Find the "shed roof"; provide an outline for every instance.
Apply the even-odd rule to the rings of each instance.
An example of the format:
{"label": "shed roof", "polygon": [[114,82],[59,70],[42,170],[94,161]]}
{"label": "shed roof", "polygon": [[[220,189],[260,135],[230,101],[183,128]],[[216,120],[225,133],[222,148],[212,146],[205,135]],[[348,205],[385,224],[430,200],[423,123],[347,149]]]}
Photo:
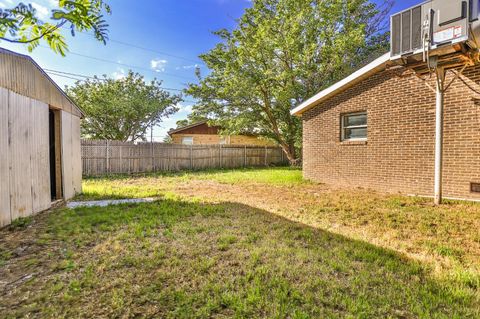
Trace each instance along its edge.
{"label": "shed roof", "polygon": [[390,53],[385,54],[364,67],[353,73],[349,76],[326,89],[322,91],[310,98],[291,110],[291,114],[294,115],[301,116],[305,112],[310,109],[316,106],[322,102],[332,97],[365,79],[372,75],[385,69],[390,59]]}
{"label": "shed roof", "polygon": [[[31,78],[35,80],[38,78],[33,74],[26,75],[29,77],[29,84],[19,85],[19,83],[14,83],[13,79],[16,81],[25,81],[25,79],[21,76],[29,72],[16,63],[11,61],[6,61],[6,58],[0,59],[0,86],[3,86],[19,94],[33,98],[49,104],[55,107],[60,107],[65,110],[82,117],[84,116],[84,112],[80,108],[56,83],[30,56],[22,54],[0,47],[0,55],[10,56],[24,61],[30,64],[39,71],[43,79],[47,80],[50,85],[53,86],[55,92],[61,98],[55,98],[51,96],[52,92],[46,87],[42,89],[49,92],[38,92],[41,86],[35,83],[32,84]],[[65,101],[70,107],[65,107]],[[57,103],[63,105],[58,105],[53,101],[58,101]],[[10,71],[10,74],[6,74]]]}

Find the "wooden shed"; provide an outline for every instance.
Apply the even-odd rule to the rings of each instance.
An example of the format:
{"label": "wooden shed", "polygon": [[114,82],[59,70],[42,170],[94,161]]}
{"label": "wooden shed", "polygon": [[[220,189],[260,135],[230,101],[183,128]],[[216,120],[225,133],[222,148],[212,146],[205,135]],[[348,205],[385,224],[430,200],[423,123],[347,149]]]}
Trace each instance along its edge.
{"label": "wooden shed", "polygon": [[31,57],[0,48],[0,227],[7,225],[17,218],[26,217],[50,208],[54,202],[71,198],[81,191],[80,122],[82,112]]}

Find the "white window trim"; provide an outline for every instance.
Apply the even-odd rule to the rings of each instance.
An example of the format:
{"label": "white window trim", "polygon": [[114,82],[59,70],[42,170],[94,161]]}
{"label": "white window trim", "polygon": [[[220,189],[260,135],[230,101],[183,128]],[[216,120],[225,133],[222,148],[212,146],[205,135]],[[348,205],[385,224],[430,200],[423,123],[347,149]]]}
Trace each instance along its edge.
{"label": "white window trim", "polygon": [[[360,112],[346,113],[341,115],[340,122],[341,120],[341,141],[343,142],[347,142],[354,141],[352,142],[359,141],[367,141],[368,139],[368,115],[366,111],[362,111]],[[367,116],[367,124],[365,125],[361,125],[345,126],[345,118],[350,116],[354,116],[356,115],[363,115]],[[345,130],[348,129],[353,129],[356,128],[363,128],[367,129],[367,137],[363,138],[353,138],[347,139],[345,136]]]}

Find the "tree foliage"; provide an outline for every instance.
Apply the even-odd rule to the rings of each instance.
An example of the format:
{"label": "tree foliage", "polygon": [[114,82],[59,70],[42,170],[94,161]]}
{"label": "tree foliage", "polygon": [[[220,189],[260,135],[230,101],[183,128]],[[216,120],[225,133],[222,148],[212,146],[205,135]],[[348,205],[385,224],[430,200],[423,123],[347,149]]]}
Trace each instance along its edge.
{"label": "tree foliage", "polygon": [[146,83],[144,79],[140,74],[130,71],[126,77],[118,80],[110,79],[105,76],[82,82],[77,82],[75,86],[67,88],[67,93],[79,106],[85,112],[86,116],[82,121],[82,136],[89,138],[127,141],[146,140],[146,133],[148,129],[160,123],[162,119],[173,114],[178,110],[176,106],[181,100],[180,96],[171,94],[161,88],[161,82],[156,80]]}
{"label": "tree foliage", "polygon": [[290,115],[291,108],[301,103],[323,88],[327,87],[349,73],[370,55],[386,51],[388,46],[388,37],[383,30],[386,15],[391,7],[391,0],[379,7],[367,0],[255,0],[252,5],[238,21],[238,25],[233,31],[221,30],[215,33],[222,39],[212,50],[200,56],[211,71],[203,79],[198,72],[200,84],[190,84],[186,93],[198,99],[193,115],[211,118],[229,133],[247,132],[256,133],[276,141],[281,145],[291,162],[298,160],[301,143],[301,123],[299,119]]}
{"label": "tree foliage", "polygon": [[0,39],[12,43],[22,43],[27,44],[28,51],[31,51],[40,45],[40,40],[44,39],[53,51],[64,56],[68,48],[65,38],[61,33],[61,29],[64,25],[68,27],[72,36],[78,31],[93,31],[95,38],[105,44],[108,39],[108,25],[104,18],[104,13],[111,14],[110,6],[104,0],[59,0],[57,8],[51,10],[50,22],[41,21],[37,15],[36,9],[30,4],[21,3],[12,8],[6,9],[0,9]]}

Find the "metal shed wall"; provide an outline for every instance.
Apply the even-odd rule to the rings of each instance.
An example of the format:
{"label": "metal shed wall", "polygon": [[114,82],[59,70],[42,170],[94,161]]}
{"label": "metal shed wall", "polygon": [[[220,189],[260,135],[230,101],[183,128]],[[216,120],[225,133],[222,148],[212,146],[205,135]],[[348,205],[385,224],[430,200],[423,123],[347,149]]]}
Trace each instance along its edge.
{"label": "metal shed wall", "polygon": [[0,151],[0,225],[3,226],[20,217],[24,217],[49,208],[51,203],[49,168],[49,136],[48,105],[44,103],[20,95],[0,87]]}
{"label": "metal shed wall", "polygon": [[35,61],[28,56],[0,48],[0,227],[7,225],[17,218],[25,217],[49,208],[51,204],[50,178],[49,127],[49,109],[54,109],[60,112],[60,131],[58,135],[61,152],[63,199],[68,200],[81,191],[80,119],[82,115],[81,111],[40,67]]}
{"label": "metal shed wall", "polygon": [[69,199],[81,192],[82,167],[81,156],[80,133],[80,118],[62,110],[61,114],[62,130],[62,150],[63,172],[63,191],[65,199]]}
{"label": "metal shed wall", "polygon": [[[21,217],[26,217],[50,208],[51,204],[50,176],[49,133],[49,105],[45,103],[18,94],[4,88],[0,88],[0,227],[10,224],[14,220]],[[61,111],[61,132],[63,180],[64,199],[69,199],[81,191],[80,124],[80,118],[68,112]]]}
{"label": "metal shed wall", "polygon": [[21,95],[37,100],[41,101],[53,107],[75,115],[81,118],[82,114],[78,107],[71,102],[62,91],[34,61],[30,57],[0,48],[0,87],[6,88]]}

